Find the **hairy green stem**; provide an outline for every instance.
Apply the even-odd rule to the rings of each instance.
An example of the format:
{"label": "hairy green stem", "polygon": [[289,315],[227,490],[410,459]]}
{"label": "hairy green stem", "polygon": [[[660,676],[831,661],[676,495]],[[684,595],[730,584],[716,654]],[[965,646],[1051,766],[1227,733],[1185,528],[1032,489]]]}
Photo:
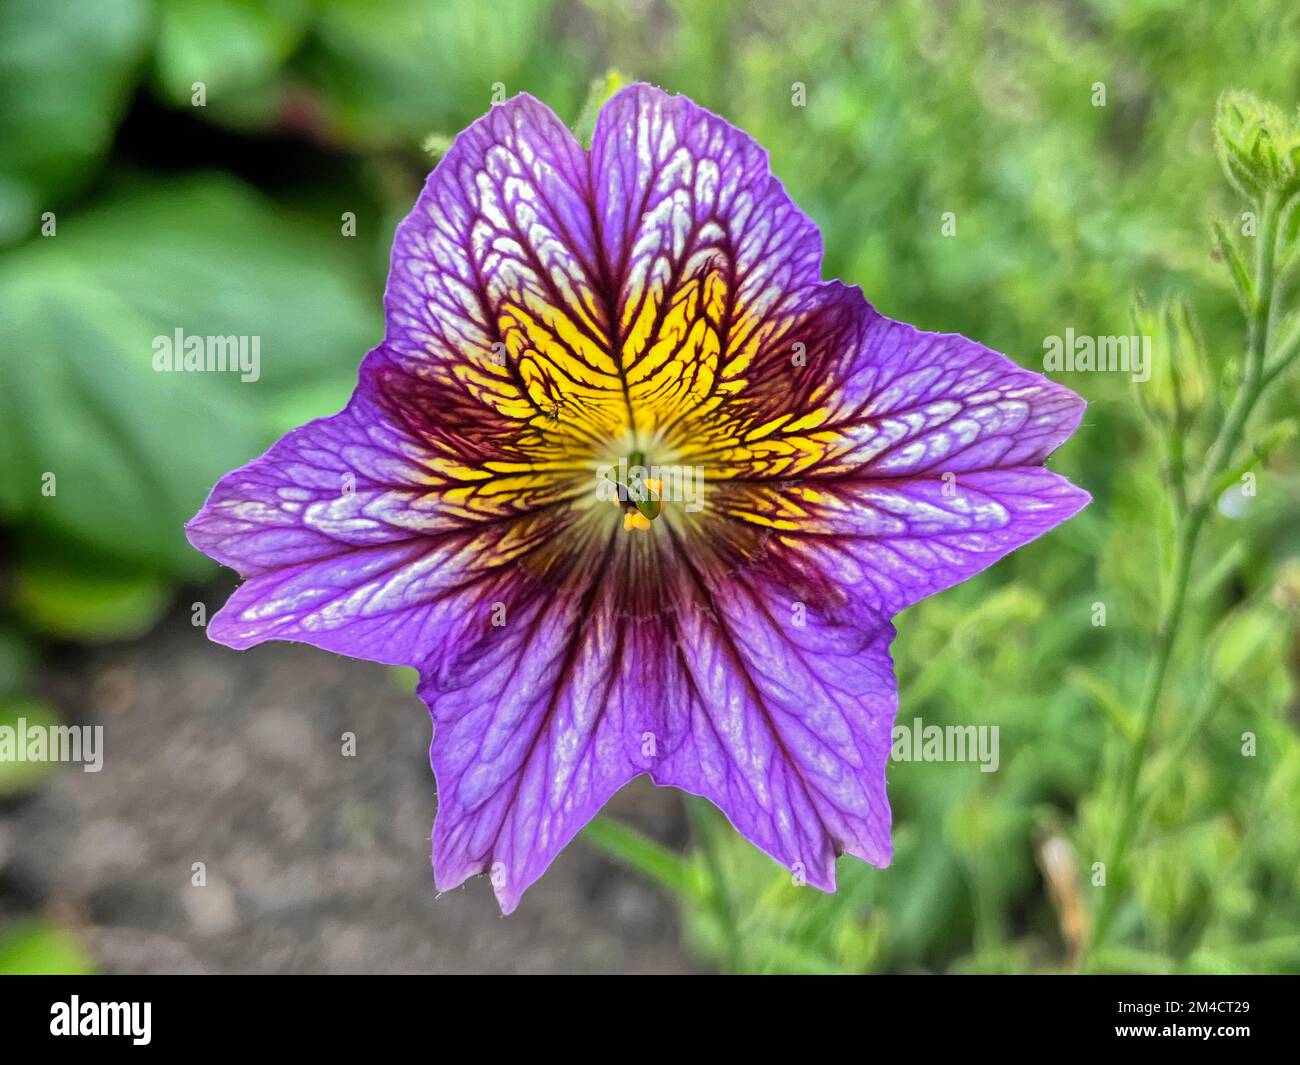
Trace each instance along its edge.
{"label": "hairy green stem", "polygon": [[[1079,964],[1085,969],[1107,937],[1129,878],[1127,866],[1128,852],[1143,811],[1138,785],[1185,608],[1194,555],[1201,532],[1215,500],[1214,489],[1217,479],[1230,462],[1263,389],[1275,375],[1264,376],[1274,312],[1276,254],[1281,206],[1275,194],[1268,194],[1262,204],[1260,232],[1257,239],[1253,290],[1257,296],[1250,312],[1243,379],[1227,415],[1208,452],[1203,473],[1185,507],[1179,507],[1171,576],[1163,593],[1154,655],[1148,668],[1138,712],[1139,731],[1131,749],[1118,788],[1119,821],[1107,857],[1111,880],[1101,899],[1091,933]],[[1181,457],[1181,439],[1170,450]],[[1173,431],[1180,435],[1185,429],[1179,424]],[[1183,493],[1176,491],[1181,505]]]}

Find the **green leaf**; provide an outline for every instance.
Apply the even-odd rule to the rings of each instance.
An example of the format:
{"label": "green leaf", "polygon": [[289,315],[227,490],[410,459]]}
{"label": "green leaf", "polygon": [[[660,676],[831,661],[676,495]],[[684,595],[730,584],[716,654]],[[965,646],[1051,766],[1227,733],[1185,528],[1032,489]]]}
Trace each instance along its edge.
{"label": "green leaf", "polygon": [[552,3],[535,0],[497,0],[493,3],[428,4],[425,0],[375,0],[359,5],[350,0],[326,0],[302,65],[329,114],[331,133],[349,143],[370,147],[400,143],[419,144],[430,130],[457,130],[485,112],[494,101],[527,90],[564,115],[576,111],[581,99],[582,57],[567,54],[563,43],[544,32]]}
{"label": "green leaf", "polygon": [[149,10],[146,0],[99,0],[90,8],[79,0],[8,0],[0,6],[0,171],[0,246],[13,241],[34,230],[43,212],[59,208],[64,200],[91,181],[123,111],[147,42]]}
{"label": "green leaf", "polygon": [[307,0],[160,0],[155,60],[157,79],[164,95],[175,104],[190,106],[194,83],[203,82],[207,105],[219,113],[231,103],[231,96],[262,84],[276,72],[302,40],[311,11]]}
{"label": "green leaf", "polygon": [[1067,684],[1092,699],[1129,744],[1136,742],[1139,732],[1137,720],[1108,680],[1091,670],[1084,668],[1071,668],[1066,673]]}
{"label": "green leaf", "polygon": [[93,960],[83,946],[72,934],[45,920],[28,920],[14,926],[0,934],[0,975],[85,975],[95,972]]}
{"label": "green leaf", "polygon": [[[334,218],[297,221],[234,181],[206,177],[134,191],[109,207],[63,223],[58,237],[29,246],[0,263],[0,438],[0,516],[123,561],[139,571],[199,578],[211,567],[184,539],[183,528],[220,474],[256,456],[273,438],[270,426],[282,396],[311,382],[353,379],[361,358],[380,333],[380,302],[357,262],[364,249],[340,236]],[[155,372],[155,338],[173,338],[178,328],[187,336],[247,337],[261,345],[256,380],[242,380],[239,372]],[[315,414],[332,414],[344,398],[341,391]]]}
{"label": "green leaf", "polygon": [[22,557],[15,574],[14,606],[23,622],[35,633],[53,638],[85,641],[134,638],[150,631],[169,603],[169,585],[157,575],[124,573],[110,566],[85,566],[85,560],[47,552]]}
{"label": "green leaf", "polygon": [[1213,228],[1217,247],[1221,253],[1228,270],[1241,307],[1247,314],[1252,312],[1255,301],[1254,285],[1250,273],[1235,244],[1221,223],[1215,222]]}
{"label": "green leaf", "polygon": [[388,668],[388,676],[393,687],[404,693],[413,695],[417,692],[420,681],[420,672],[414,668],[402,666],[393,666]]}
{"label": "green leaf", "polygon": [[[0,799],[32,790],[55,768],[55,764],[47,761],[34,761],[0,758]],[[56,712],[47,704],[25,699],[16,699],[0,702],[0,728],[19,730],[20,720],[25,721],[28,727],[48,728],[60,724]]]}
{"label": "green leaf", "polygon": [[700,885],[687,860],[633,829],[604,816],[598,816],[583,831],[583,837],[590,843],[678,895],[702,902],[703,896]]}
{"label": "green leaf", "polygon": [[1241,609],[1228,616],[1211,639],[1210,653],[1212,670],[1217,683],[1228,689],[1245,686],[1247,690],[1255,690],[1264,684],[1270,671],[1280,669],[1281,652],[1286,636],[1286,628],[1276,612],[1267,604],[1258,607]]}

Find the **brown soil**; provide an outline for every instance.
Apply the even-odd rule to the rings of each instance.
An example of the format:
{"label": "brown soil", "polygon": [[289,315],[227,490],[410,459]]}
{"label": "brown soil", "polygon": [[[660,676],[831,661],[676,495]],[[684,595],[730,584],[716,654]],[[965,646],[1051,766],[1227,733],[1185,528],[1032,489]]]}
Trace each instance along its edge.
{"label": "brown soil", "polygon": [[[404,691],[393,671],[297,645],[272,644],[239,654],[213,644],[189,623],[189,610],[177,612],[137,644],[59,654],[46,674],[45,690],[70,722],[104,724],[104,769],[96,775],[63,765],[37,792],[0,810],[0,918],[43,913],[73,925],[105,972],[670,972],[687,970],[670,900],[578,839],[508,917],[501,917],[485,877],[440,897],[434,892],[428,854],[436,797],[426,755],[432,726],[419,698]],[[678,796],[638,781],[615,799],[610,812],[671,841],[683,833]],[[356,757],[340,753],[344,732],[356,733]],[[194,862],[206,863],[206,887],[191,885]]]}

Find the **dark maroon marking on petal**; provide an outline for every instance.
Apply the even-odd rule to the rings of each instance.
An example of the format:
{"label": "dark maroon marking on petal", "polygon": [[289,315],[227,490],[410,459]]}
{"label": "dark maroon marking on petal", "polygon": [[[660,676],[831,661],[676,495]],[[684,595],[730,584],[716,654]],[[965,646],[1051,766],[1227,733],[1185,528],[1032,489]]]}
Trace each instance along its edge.
{"label": "dark maroon marking on petal", "polygon": [[[883,865],[891,847],[884,775],[895,704],[887,615],[976,571],[1071,515],[1087,497],[1038,465],[1078,424],[1079,398],[965,338],[923,333],[878,315],[856,289],[820,280],[821,237],[769,172],[766,153],[746,135],[685,99],[635,85],[606,104],[588,157],[549,109],[526,96],[497,107],[458,138],[395,236],[385,343],[368,357],[347,410],[291,433],[261,459],[225,477],[188,529],[193,543],[250,578],[212,622],[210,634],[238,646],[283,637],[382,661],[419,665],[436,730],[431,753],[441,796],[434,841],[437,884],[444,889],[499,864],[498,895],[505,911],[615,790],[638,772],[711,798],[749,839],[816,885],[833,888],[835,854],[847,851]],[[647,534],[622,535],[615,513],[571,510],[593,449],[641,414],[711,476],[706,513],[666,518]],[[636,375],[675,314],[673,296],[697,300],[691,312],[718,340],[716,367],[695,360],[676,381]],[[549,471],[504,493],[489,491],[518,468]],[[807,608],[807,625],[786,625],[782,612],[795,601]],[[689,333],[678,333],[668,358],[685,360]],[[562,399],[576,416],[555,420],[548,408]],[[803,344],[804,365],[791,374],[793,343]],[[628,365],[623,350],[633,337],[644,346]],[[492,345],[510,342],[504,364],[492,360]],[[654,756],[641,752],[645,733],[658,737]],[[660,670],[648,688],[643,665]]]}

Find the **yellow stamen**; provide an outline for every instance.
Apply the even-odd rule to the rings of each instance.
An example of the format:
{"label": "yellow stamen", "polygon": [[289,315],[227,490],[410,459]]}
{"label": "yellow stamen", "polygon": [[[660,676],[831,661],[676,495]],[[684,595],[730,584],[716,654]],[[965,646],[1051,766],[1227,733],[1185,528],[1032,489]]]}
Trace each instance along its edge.
{"label": "yellow stamen", "polygon": [[651,521],[638,511],[630,511],[624,514],[624,528],[627,531],[640,530],[649,530],[652,526]]}

